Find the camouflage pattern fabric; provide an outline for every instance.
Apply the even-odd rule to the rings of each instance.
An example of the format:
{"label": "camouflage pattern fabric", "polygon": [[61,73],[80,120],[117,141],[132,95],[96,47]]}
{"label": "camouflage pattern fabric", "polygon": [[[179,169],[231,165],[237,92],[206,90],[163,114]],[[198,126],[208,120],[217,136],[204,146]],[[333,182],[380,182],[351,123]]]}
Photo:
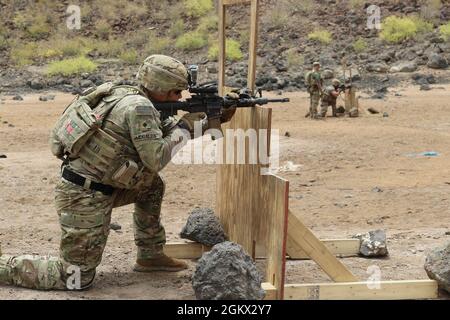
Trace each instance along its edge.
{"label": "camouflage pattern fabric", "polygon": [[318,114],[318,108],[321,97],[321,90],[319,85],[322,85],[323,81],[320,72],[311,71],[307,73],[306,78],[306,83],[308,87],[308,91],[310,94],[310,107],[309,114],[311,118],[316,118]]}
{"label": "camouflage pattern fabric", "polygon": [[70,268],[79,268],[81,277],[79,290],[91,285],[95,275],[96,267],[100,264],[109,233],[112,209],[118,207],[134,203],[135,209],[133,214],[135,237],[135,243],[138,248],[138,259],[148,259],[161,254],[165,243],[165,231],[160,221],[161,206],[165,188],[163,179],[158,175],[151,186],[138,192],[129,190],[116,190],[113,196],[108,196],[98,192],[85,189],[62,179],[56,187],[56,205],[62,231],[59,257],[43,257],[35,255],[25,255],[19,256],[1,255],[0,260],[0,283],[20,286],[28,288],[44,290],[56,289],[63,290],[68,289],[66,285],[69,278],[73,273]]}
{"label": "camouflage pattern fabric", "polygon": [[310,116],[311,118],[315,118],[316,117],[318,112],[318,108],[321,96],[319,91],[315,91],[310,93]]}
{"label": "camouflage pattern fabric", "polygon": [[162,55],[151,55],[145,59],[138,72],[137,78],[142,85],[149,90],[154,92],[163,93],[173,90],[184,90],[188,88],[188,74],[187,70],[181,62],[173,58]]}
{"label": "camouflage pattern fabric", "polygon": [[[112,208],[134,203],[134,219],[135,242],[138,248],[138,259],[147,259],[161,255],[165,241],[165,231],[160,221],[161,205],[165,188],[164,182],[158,173],[170,160],[173,148],[181,141],[172,141],[173,129],[168,130],[164,127],[177,128],[165,122],[162,126],[158,113],[147,98],[137,95],[131,95],[121,100],[105,120],[103,129],[124,145],[130,147],[128,156],[137,157],[144,164],[147,174],[142,177],[142,182],[137,189],[116,189],[112,196],[84,188],[62,179],[56,187],[55,203],[62,231],[59,257],[46,257],[26,255],[17,256],[5,255],[0,256],[0,283],[44,290],[57,289],[82,289],[90,286],[95,276],[96,267],[100,264],[109,233]],[[68,167],[78,174],[97,182],[102,181],[97,169],[80,158],[70,160]],[[73,274],[73,267],[80,269],[80,287],[68,288],[67,284]]]}
{"label": "camouflage pattern fabric", "polygon": [[332,96],[332,92],[337,91],[337,89],[333,86],[327,86],[323,92],[323,95],[321,103],[321,107],[320,116],[325,117],[328,110],[328,107],[331,106],[332,108],[332,115],[336,117],[336,111],[337,97]]}

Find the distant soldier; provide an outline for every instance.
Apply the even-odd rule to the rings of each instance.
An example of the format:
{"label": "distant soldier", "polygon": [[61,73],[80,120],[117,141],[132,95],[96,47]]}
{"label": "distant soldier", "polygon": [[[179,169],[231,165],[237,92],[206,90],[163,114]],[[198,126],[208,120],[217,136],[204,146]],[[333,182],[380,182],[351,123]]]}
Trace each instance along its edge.
{"label": "distant soldier", "polygon": [[325,117],[329,106],[333,107],[332,108],[332,116],[335,117],[337,116],[336,107],[337,99],[340,94],[342,90],[341,83],[338,79],[333,79],[332,81],[332,85],[326,87],[323,91],[321,106],[320,117]]}
{"label": "distant soldier", "polygon": [[307,73],[305,78],[307,87],[307,90],[310,95],[310,106],[309,115],[311,119],[315,119],[319,118],[318,115],[318,109],[319,103],[322,93],[323,80],[320,71],[321,66],[319,62],[313,62],[313,70]]}

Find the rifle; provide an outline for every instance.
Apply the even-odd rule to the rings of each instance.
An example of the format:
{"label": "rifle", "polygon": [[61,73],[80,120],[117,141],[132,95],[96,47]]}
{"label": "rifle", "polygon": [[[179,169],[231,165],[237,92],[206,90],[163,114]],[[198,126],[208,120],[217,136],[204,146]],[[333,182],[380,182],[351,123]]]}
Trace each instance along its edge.
{"label": "rifle", "polygon": [[186,101],[172,102],[157,102],[153,103],[155,107],[161,114],[161,120],[177,114],[179,110],[191,113],[204,112],[207,116],[209,127],[219,129],[222,122],[221,119],[224,111],[235,108],[253,107],[257,105],[264,105],[270,103],[282,103],[289,102],[289,98],[274,99],[270,99],[262,97],[262,90],[258,89],[259,97],[253,96],[246,90],[240,90],[239,99],[219,96],[216,82],[209,82],[201,85],[197,85],[197,76],[198,66],[189,66],[189,87],[188,91],[191,93],[191,97],[186,99]]}

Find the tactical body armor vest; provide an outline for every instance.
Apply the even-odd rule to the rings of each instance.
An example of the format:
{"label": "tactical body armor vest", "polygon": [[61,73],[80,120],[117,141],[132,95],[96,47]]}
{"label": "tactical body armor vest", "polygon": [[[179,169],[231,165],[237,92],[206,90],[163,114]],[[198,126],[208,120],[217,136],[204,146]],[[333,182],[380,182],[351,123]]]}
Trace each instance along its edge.
{"label": "tactical body armor vest", "polygon": [[323,102],[329,103],[332,104],[336,103],[337,99],[337,97],[335,97],[331,94],[333,91],[337,91],[337,89],[333,86],[327,86],[323,92],[322,101]]}
{"label": "tactical body armor vest", "polygon": [[137,189],[145,182],[152,179],[154,174],[146,170],[136,150],[131,142],[109,129],[104,128],[103,122],[118,102],[129,95],[144,95],[138,88],[129,86],[115,86],[111,83],[106,83],[76,98],[66,109],[54,128],[51,135],[51,150],[56,157],[63,159],[65,155],[69,161],[75,159],[80,158],[83,162],[95,176],[100,177],[100,183],[123,189]]}

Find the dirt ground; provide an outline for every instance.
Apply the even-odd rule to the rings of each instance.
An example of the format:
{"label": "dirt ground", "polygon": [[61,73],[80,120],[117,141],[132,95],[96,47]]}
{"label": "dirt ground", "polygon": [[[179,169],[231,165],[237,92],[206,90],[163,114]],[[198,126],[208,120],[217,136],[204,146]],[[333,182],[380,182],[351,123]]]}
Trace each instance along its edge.
{"label": "dirt ground", "polygon": [[[399,87],[384,100],[361,99],[362,115],[358,118],[329,118],[323,121],[314,121],[304,118],[309,102],[306,93],[290,93],[291,103],[273,108],[273,129],[280,129],[281,166],[289,161],[298,166],[296,170],[279,173],[290,181],[290,209],[301,214],[305,222],[320,238],[346,238],[358,233],[379,229],[387,230],[390,258],[382,259],[348,258],[341,260],[362,280],[369,278],[367,268],[372,265],[380,266],[383,280],[428,279],[423,267],[427,251],[450,241],[450,219],[450,86],[437,85],[430,91],[419,91],[419,86]],[[54,101],[40,102],[37,95],[26,95],[24,101],[12,101],[9,95],[0,106],[0,153],[8,157],[0,160],[0,240],[3,252],[11,254],[31,253],[57,255],[60,234],[57,216],[53,203],[53,190],[58,178],[60,162],[51,155],[47,142],[48,132],[65,106],[74,96],[57,93]],[[138,274],[131,271],[136,252],[133,239],[132,220],[132,205],[113,211],[113,221],[121,225],[121,230],[111,232],[94,287],[86,292],[42,292],[10,287],[0,287],[0,299],[195,299],[190,280],[195,268],[195,261],[189,261],[190,269],[179,273]],[[169,165],[164,171],[167,184],[167,190],[163,208],[163,220],[169,241],[179,239],[178,235],[191,209],[197,206],[215,207],[215,168],[211,165]],[[330,281],[326,275],[311,261],[289,261],[287,265],[287,283],[301,283]],[[440,154],[434,158],[417,155],[426,151],[435,151]],[[380,110],[381,114],[371,115],[365,111],[369,106]],[[382,112],[387,112],[390,117],[383,117]]]}

